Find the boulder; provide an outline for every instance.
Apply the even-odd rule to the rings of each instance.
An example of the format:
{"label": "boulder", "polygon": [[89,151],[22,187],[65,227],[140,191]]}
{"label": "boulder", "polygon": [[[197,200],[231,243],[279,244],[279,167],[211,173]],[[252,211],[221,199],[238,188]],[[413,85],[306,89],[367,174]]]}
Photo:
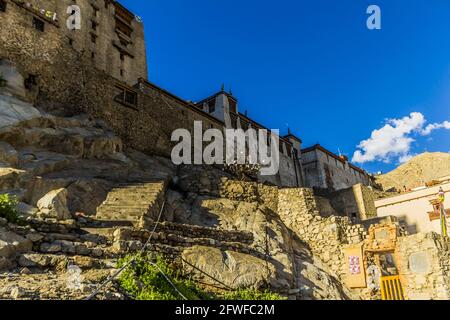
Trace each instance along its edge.
{"label": "boulder", "polygon": [[71,219],[71,215],[67,204],[67,200],[68,194],[67,189],[64,188],[51,191],[38,201],[37,205],[39,210],[40,210],[39,214],[47,218],[54,218],[58,220],[66,220]]}
{"label": "boulder", "polygon": [[0,141],[0,161],[5,163],[10,166],[15,167],[17,167],[18,163],[18,152],[9,144],[3,141]]}
{"label": "boulder", "polygon": [[20,189],[23,184],[25,184],[29,176],[26,171],[16,169],[12,168],[7,168],[3,167],[5,168],[0,168],[0,189],[1,191],[5,191],[17,189]]}
{"label": "boulder", "polygon": [[183,262],[183,268],[188,272],[193,273],[207,282],[216,285],[211,279],[194,268],[197,268],[230,287],[234,289],[245,288],[253,288],[257,289],[262,288],[265,284],[274,282],[275,268],[272,264],[250,255],[231,251],[221,251],[220,249],[209,247],[196,246],[184,250],[182,254],[182,258],[189,263]]}
{"label": "boulder", "polygon": [[30,251],[32,248],[32,243],[31,241],[3,228],[0,228],[0,257],[7,258],[13,257],[17,253],[22,253]]}
{"label": "boulder", "polygon": [[8,128],[15,126],[24,121],[25,121],[42,116],[40,112],[30,104],[11,96],[0,95],[0,130],[4,131],[7,127]]}
{"label": "boulder", "polygon": [[38,213],[38,209],[23,202],[19,202],[18,207],[17,205],[17,210],[20,216],[27,218],[27,217],[36,215]]}
{"label": "boulder", "polygon": [[14,95],[18,97],[25,98],[26,96],[26,90],[24,84],[24,78],[21,73],[17,69],[17,67],[15,63],[9,60],[4,59],[0,59],[0,73],[3,79],[7,81],[5,88],[1,88],[1,92],[5,94]]}
{"label": "boulder", "polygon": [[217,227],[226,230],[232,231],[236,230],[249,232],[254,235],[254,242],[252,246],[262,254],[268,254],[270,257],[270,261],[274,263],[277,272],[275,289],[287,289],[293,285],[294,281],[294,263],[292,258],[291,237],[290,232],[277,215],[268,208],[256,202],[251,202],[237,201],[226,199],[217,199],[205,197],[198,197],[194,202],[190,219],[191,223],[208,227]]}

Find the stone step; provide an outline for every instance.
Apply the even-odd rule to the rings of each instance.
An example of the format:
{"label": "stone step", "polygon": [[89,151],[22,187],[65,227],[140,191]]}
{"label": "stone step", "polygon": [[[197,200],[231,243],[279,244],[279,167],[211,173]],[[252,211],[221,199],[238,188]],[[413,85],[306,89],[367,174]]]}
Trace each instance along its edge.
{"label": "stone step", "polygon": [[122,195],[111,194],[111,193],[107,195],[106,201],[110,202],[110,201],[114,202],[115,201],[130,201],[137,202],[141,201],[144,202],[148,201],[149,198],[153,198],[154,196],[158,194],[158,193],[154,192],[156,193],[134,193],[132,194],[126,193]]}
{"label": "stone step", "polygon": [[132,203],[128,205],[129,204],[122,204],[119,202],[113,202],[115,203],[108,202],[102,205],[100,209],[104,209],[103,211],[113,210],[118,211],[122,211],[125,209],[137,210],[141,210],[148,211],[149,206],[152,206],[155,202],[154,198],[153,200],[146,203]]}
{"label": "stone step", "polygon": [[115,230],[121,226],[114,226],[110,227],[87,227],[79,229],[89,235],[95,235],[101,237],[103,237],[109,240],[112,240]]}
{"label": "stone step", "polygon": [[139,212],[129,213],[107,212],[109,213],[101,213],[101,218],[99,218],[99,220],[104,221],[111,221],[115,220],[122,221],[130,221],[135,222],[133,221],[143,220],[142,215],[143,217],[143,214]]}
{"label": "stone step", "polygon": [[144,188],[135,189],[137,188],[125,188],[121,189],[113,189],[110,191],[110,195],[113,196],[129,196],[138,195],[140,196],[148,194],[153,195],[151,194],[156,194],[160,192],[159,187],[158,189],[152,188],[142,189]]}
{"label": "stone step", "polygon": [[[184,249],[195,246],[203,246],[217,248],[226,251],[233,251],[251,255],[262,259],[266,258],[265,254],[245,244],[235,242],[217,241],[213,239],[201,238],[186,238],[171,234],[159,233],[154,233],[150,242],[146,249],[150,250],[155,246],[165,246],[168,248],[172,248],[177,252],[182,252]],[[121,255],[140,250],[145,242],[147,242],[148,236],[142,239],[119,240],[115,241],[111,248],[113,254]]]}
{"label": "stone step", "polygon": [[93,258],[88,256],[66,255],[32,252],[19,255],[17,261],[18,266],[22,267],[46,269],[59,268],[57,269],[65,268],[70,263],[83,269],[101,268],[102,269],[115,269],[117,262],[115,258]]}
{"label": "stone step", "polygon": [[114,187],[111,191],[113,192],[130,191],[146,192],[151,191],[158,191],[165,186],[161,183],[148,183],[150,184],[143,185],[139,185],[129,184],[131,185],[118,186]]}
{"label": "stone step", "polygon": [[163,180],[158,182],[142,183],[121,183],[115,186],[108,194],[106,199],[101,206],[97,207],[97,219],[102,220],[130,220],[135,225],[139,225],[142,220],[146,217],[154,218],[152,217],[158,213],[162,204],[162,199],[164,195],[166,183]]}
{"label": "stone step", "polygon": [[104,220],[111,220],[113,219],[126,220],[126,218],[131,218],[132,220],[143,219],[144,219],[143,216],[147,213],[145,213],[141,211],[133,211],[129,210],[127,211],[122,211],[124,212],[118,211],[101,211],[98,215],[99,219]]}

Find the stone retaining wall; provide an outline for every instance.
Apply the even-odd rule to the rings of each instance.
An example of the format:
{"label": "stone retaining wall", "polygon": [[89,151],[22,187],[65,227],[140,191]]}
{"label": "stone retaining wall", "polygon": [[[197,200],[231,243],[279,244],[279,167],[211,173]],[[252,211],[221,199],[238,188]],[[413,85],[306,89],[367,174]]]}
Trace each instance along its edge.
{"label": "stone retaining wall", "polygon": [[449,251],[450,245],[450,239],[441,236],[435,233],[429,233],[427,234],[418,234],[406,237],[400,237],[397,242],[396,255],[402,275],[401,281],[408,300],[450,300],[450,255]]}

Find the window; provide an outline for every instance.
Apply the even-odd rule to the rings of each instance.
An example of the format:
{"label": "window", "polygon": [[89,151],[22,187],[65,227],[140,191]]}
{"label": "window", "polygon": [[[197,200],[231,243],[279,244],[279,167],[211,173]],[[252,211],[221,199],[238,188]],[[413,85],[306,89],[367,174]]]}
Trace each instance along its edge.
{"label": "window", "polygon": [[95,44],[96,42],[96,37],[97,39],[96,35],[92,34],[91,35],[91,42]]}
{"label": "window", "polygon": [[214,99],[212,100],[208,103],[208,112],[211,113],[215,112],[215,101]]}
{"label": "window", "polygon": [[237,113],[237,105],[236,101],[229,99],[230,111],[236,113]]}
{"label": "window", "polygon": [[136,101],[137,99],[136,94],[135,92],[127,91],[125,93],[125,101],[126,103],[136,105]]}
{"label": "window", "polygon": [[98,25],[95,21],[91,21],[91,29],[95,31],[97,30],[97,25]]}
{"label": "window", "polygon": [[94,59],[95,57],[95,52],[91,52],[91,58]]}
{"label": "window", "polygon": [[124,75],[124,70],[122,69],[120,69],[120,76],[123,77]]}
{"label": "window", "polygon": [[125,60],[125,55],[122,53],[120,53],[120,60],[123,61]]}
{"label": "window", "polygon": [[37,85],[37,79],[36,75],[29,74],[27,78],[24,81],[24,85],[27,90],[31,90],[33,87]]}
{"label": "window", "polygon": [[137,104],[137,93],[134,91],[126,87],[121,85],[117,85],[116,88],[118,92],[118,93],[115,98],[115,101],[128,105],[136,106]]}
{"label": "window", "polygon": [[99,9],[93,6],[92,5],[93,12],[93,16],[96,17],[97,17],[97,12],[98,14]]}
{"label": "window", "polygon": [[287,153],[290,158],[292,157],[292,148],[289,144],[287,147]]}
{"label": "window", "polygon": [[69,39],[69,45],[72,46],[73,46],[73,39]]}
{"label": "window", "polygon": [[6,1],[2,0],[0,0],[0,12],[6,12],[6,9],[7,5]]}
{"label": "window", "polygon": [[33,20],[33,25],[36,30],[43,32],[45,29],[45,25],[44,21],[43,21],[39,19],[34,17]]}
{"label": "window", "polygon": [[120,38],[120,43],[123,47],[127,48],[127,47],[129,43],[130,42],[125,41],[124,39]]}
{"label": "window", "polygon": [[116,30],[117,30],[122,33],[129,37],[131,37],[133,30],[131,26],[118,19],[116,19]]}

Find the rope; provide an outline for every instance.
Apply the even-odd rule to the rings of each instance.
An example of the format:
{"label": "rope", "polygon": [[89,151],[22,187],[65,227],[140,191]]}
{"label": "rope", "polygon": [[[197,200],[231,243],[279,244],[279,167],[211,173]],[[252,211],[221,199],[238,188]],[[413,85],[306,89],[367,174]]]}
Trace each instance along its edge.
{"label": "rope", "polygon": [[207,273],[191,264],[187,261],[185,260],[181,257],[180,259],[185,263],[189,265],[191,267],[195,269],[201,273],[205,275],[209,278],[218,283],[224,286],[227,290],[234,291],[236,290],[232,288]]}
{"label": "rope", "polygon": [[[92,294],[88,296],[85,300],[91,300],[107,285],[112,281],[122,272],[129,266],[136,261],[136,257],[135,257],[129,261],[111,276],[100,285]],[[139,252],[139,254],[142,254],[146,249],[152,239],[158,225],[161,219],[164,208],[165,206],[166,200],[165,198],[162,206],[160,210],[158,218],[150,235],[148,239]],[[163,273],[161,269],[158,266],[159,272]],[[167,277],[164,273],[163,275],[166,279],[167,281]],[[174,285],[169,281],[171,280],[168,280],[173,287]]]}
{"label": "rope", "polygon": [[152,262],[148,262],[152,265],[157,268],[166,280],[174,289],[184,300],[188,300],[177,288],[172,282],[165,274],[158,265]]}

